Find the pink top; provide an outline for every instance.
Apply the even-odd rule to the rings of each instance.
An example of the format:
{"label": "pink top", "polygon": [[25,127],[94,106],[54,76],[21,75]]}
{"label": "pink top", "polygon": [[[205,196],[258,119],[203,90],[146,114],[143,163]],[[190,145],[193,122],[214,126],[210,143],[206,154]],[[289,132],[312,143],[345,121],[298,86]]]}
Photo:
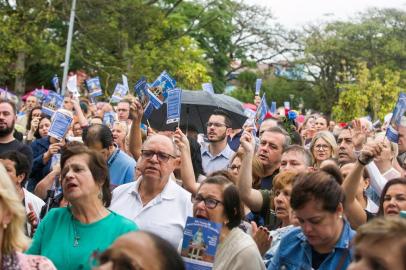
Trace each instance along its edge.
{"label": "pink top", "polygon": [[24,254],[19,252],[16,252],[17,256],[20,268],[20,269],[37,270],[56,270],[56,268],[52,262],[47,258],[43,256],[31,255]]}

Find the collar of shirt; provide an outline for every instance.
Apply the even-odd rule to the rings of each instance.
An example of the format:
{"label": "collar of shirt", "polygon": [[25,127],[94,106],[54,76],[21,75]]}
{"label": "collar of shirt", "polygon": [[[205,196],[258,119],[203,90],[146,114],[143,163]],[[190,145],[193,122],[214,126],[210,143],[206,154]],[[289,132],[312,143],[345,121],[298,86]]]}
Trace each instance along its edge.
{"label": "collar of shirt", "polygon": [[[175,187],[176,184],[170,176],[166,185],[165,185],[163,189],[154,199],[157,198],[161,198],[165,200],[174,200],[176,192]],[[138,178],[135,183],[135,188],[132,190],[128,192],[131,194],[133,194],[139,197],[140,197],[139,188],[142,180],[143,182],[142,176]]]}
{"label": "collar of shirt", "polygon": [[108,167],[110,167],[112,164],[116,159],[120,151],[120,149],[115,145],[114,144],[115,148],[115,149],[112,154],[109,158],[107,162]]}
{"label": "collar of shirt", "polygon": [[[226,146],[216,157],[221,156],[222,156],[228,159],[231,159],[232,156],[235,152],[230,148],[228,144],[226,144]],[[213,158],[214,157],[209,151],[209,145],[208,145],[203,149],[202,154],[203,155],[207,155],[211,158]]]}
{"label": "collar of shirt", "polygon": [[[337,248],[345,249],[349,248],[352,237],[355,233],[351,228],[348,222],[343,218],[343,227],[340,236],[339,240],[336,243],[334,247]],[[302,230],[297,236],[300,239],[305,243],[307,241],[306,237],[303,232]]]}

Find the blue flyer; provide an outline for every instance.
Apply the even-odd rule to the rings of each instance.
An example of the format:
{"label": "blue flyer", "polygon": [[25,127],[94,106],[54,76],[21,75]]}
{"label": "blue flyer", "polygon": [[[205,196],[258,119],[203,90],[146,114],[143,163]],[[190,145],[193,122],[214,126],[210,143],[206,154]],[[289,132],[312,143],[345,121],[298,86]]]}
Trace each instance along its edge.
{"label": "blue flyer", "polygon": [[110,128],[112,128],[115,121],[115,112],[109,111],[111,112],[105,112],[103,116],[103,124],[109,127]]}
{"label": "blue flyer", "polygon": [[63,103],[63,97],[58,94],[54,92],[51,91],[44,97],[42,107],[42,111],[46,114],[52,117],[55,112],[62,107]]}
{"label": "blue flyer", "polygon": [[67,111],[62,109],[55,112],[52,118],[51,125],[48,132],[48,135],[57,139],[58,140],[62,140],[70,128],[73,118],[70,112]]}
{"label": "blue flyer", "polygon": [[185,263],[186,270],[207,270],[212,269],[217,248],[219,241],[222,224],[212,222],[208,220],[190,217],[188,217],[184,231],[182,246],[181,255]]}
{"label": "blue flyer", "polygon": [[111,98],[111,102],[117,103],[118,102],[127,94],[127,90],[124,85],[120,84],[117,84],[115,88],[114,92]]}
{"label": "blue flyer", "polygon": [[398,99],[398,100],[394,109],[392,117],[386,131],[386,136],[389,140],[393,142],[398,143],[399,137],[398,128],[399,126],[406,127],[406,94],[404,93],[400,93]]}
{"label": "blue flyer", "polygon": [[33,93],[33,94],[41,103],[44,100],[47,94],[48,93],[43,92],[45,91],[41,89],[35,89]]}
{"label": "blue flyer", "polygon": [[262,79],[257,79],[256,82],[255,91],[255,95],[259,96],[262,83]]}
{"label": "blue flyer", "polygon": [[60,88],[59,79],[57,75],[55,74],[51,81],[52,86],[57,93],[60,93]]}
{"label": "blue flyer", "polygon": [[141,79],[137,81],[135,85],[134,84],[134,89],[143,108],[145,109],[147,106],[149,102],[149,95],[147,89],[147,84],[146,79],[145,77],[141,77]]}
{"label": "blue flyer", "polygon": [[168,95],[167,91],[176,87],[176,80],[175,80],[165,71],[163,71],[158,77],[150,86],[149,88],[150,92],[162,102],[164,102],[166,99]]}
{"label": "blue flyer", "polygon": [[147,120],[151,115],[152,113],[155,109],[153,105],[151,104],[153,103],[148,103],[147,107],[144,110],[144,115]]}
{"label": "blue flyer", "polygon": [[[162,105],[161,101],[155,97],[156,98],[154,98],[152,93],[148,91],[148,87],[145,76],[141,78],[141,79],[137,81],[134,87],[134,89],[142,106],[144,110],[144,116],[147,120],[151,114],[156,107],[156,105],[159,105],[158,108]],[[151,99],[152,100],[156,102],[155,106],[151,103]]]}
{"label": "blue flyer", "polygon": [[89,96],[92,98],[103,95],[102,94],[102,91],[99,77],[95,77],[88,80],[86,80],[86,85],[89,92]]}
{"label": "blue flyer", "polygon": [[181,107],[181,96],[182,90],[178,88],[176,88],[168,91],[167,104],[167,119],[166,123],[169,124],[173,123],[178,122],[180,121]]}
{"label": "blue flyer", "polygon": [[202,86],[203,91],[210,92],[208,93],[214,94],[214,89],[212,83],[203,83]]}

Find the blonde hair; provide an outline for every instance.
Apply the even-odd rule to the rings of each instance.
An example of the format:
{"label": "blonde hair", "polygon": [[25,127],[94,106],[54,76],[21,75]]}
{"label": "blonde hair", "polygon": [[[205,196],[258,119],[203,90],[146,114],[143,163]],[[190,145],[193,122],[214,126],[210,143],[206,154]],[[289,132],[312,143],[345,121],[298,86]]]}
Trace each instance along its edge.
{"label": "blonde hair", "polygon": [[322,139],[327,142],[330,146],[331,147],[332,155],[331,157],[335,158],[337,155],[337,147],[338,147],[335,139],[333,135],[328,131],[323,131],[316,133],[316,134],[313,138],[310,145],[310,151],[313,159],[314,159],[314,155],[313,152],[315,145],[315,144],[318,139]]}
{"label": "blonde hair", "polygon": [[362,242],[375,243],[387,240],[391,240],[395,241],[399,243],[403,243],[403,247],[406,248],[406,219],[399,217],[378,217],[365,224],[358,228],[357,233],[354,238],[355,245],[356,245]]}
{"label": "blonde hair", "polygon": [[381,139],[383,139],[383,141],[387,140],[390,144],[391,150],[393,157],[394,161],[398,155],[399,150],[398,149],[398,144],[391,141],[385,138],[386,134],[385,132],[381,132],[376,134],[375,133],[374,140]]}
{"label": "blonde hair", "polygon": [[[262,164],[259,160],[258,157],[254,156],[252,163],[252,177],[253,177],[252,182],[252,186],[255,190],[260,188],[261,181],[260,181],[265,175],[264,169]],[[242,161],[244,157],[244,152],[242,151],[236,151],[232,156],[229,163],[231,165],[234,160],[234,159],[238,158]]]}
{"label": "blonde hair", "polygon": [[113,127],[115,126],[119,126],[124,132],[126,136],[129,134],[128,130],[129,132],[128,124],[124,121],[116,121],[113,123]]}
{"label": "blonde hair", "polygon": [[[0,206],[11,215],[11,221],[3,231],[2,251],[4,254],[8,254],[14,251],[22,251],[26,249],[30,243],[30,239],[26,236],[24,232],[24,228],[26,221],[26,215],[25,210],[18,195],[14,185],[12,181],[9,177],[3,165],[0,163]],[[5,224],[0,224],[0,229]]]}

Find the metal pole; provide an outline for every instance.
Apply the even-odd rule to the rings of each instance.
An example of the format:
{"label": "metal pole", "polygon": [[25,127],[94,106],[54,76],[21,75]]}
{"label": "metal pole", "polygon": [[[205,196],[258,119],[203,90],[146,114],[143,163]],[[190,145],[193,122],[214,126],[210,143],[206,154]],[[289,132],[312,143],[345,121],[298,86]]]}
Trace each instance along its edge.
{"label": "metal pole", "polygon": [[66,49],[64,66],[63,77],[61,92],[61,95],[64,95],[67,83],[67,76],[69,68],[69,64],[71,48],[72,39],[74,24],[75,13],[76,5],[76,0],[72,0],[72,4],[70,18],[68,34],[67,45]]}

